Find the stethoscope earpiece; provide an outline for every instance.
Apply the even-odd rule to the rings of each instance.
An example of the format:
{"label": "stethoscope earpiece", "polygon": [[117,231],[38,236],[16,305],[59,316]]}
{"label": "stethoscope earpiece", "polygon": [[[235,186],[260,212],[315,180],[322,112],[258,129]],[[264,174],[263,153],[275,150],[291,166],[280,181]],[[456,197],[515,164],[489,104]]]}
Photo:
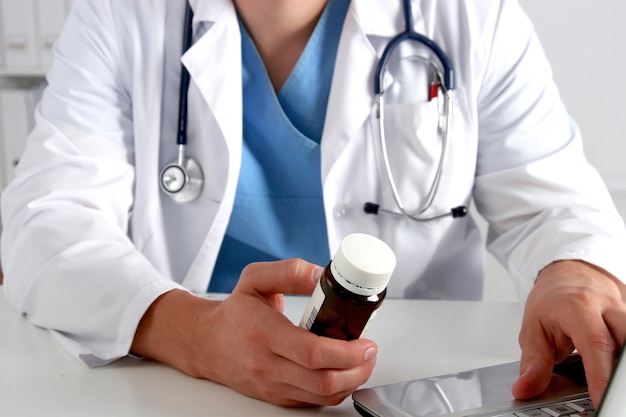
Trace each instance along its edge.
{"label": "stethoscope earpiece", "polygon": [[363,211],[368,214],[377,215],[381,213],[393,215],[399,217],[405,217],[420,222],[426,222],[443,218],[449,216],[453,218],[460,218],[464,217],[468,214],[468,210],[466,206],[459,206],[451,208],[449,211],[440,213],[426,217],[420,217],[403,212],[397,212],[381,208],[379,204],[371,202],[366,202],[363,207]]}

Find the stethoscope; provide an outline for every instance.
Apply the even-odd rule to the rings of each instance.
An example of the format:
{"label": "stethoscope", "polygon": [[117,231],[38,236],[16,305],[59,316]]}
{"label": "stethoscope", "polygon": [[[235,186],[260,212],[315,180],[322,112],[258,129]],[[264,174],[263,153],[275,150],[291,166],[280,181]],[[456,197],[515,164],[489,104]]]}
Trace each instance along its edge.
{"label": "stethoscope", "polygon": [[[176,160],[168,164],[161,170],[160,179],[160,186],[164,193],[180,204],[190,202],[198,197],[202,189],[204,181],[202,169],[194,159],[186,156],[187,136],[187,122],[188,92],[190,81],[190,75],[185,66],[181,64],[181,78],[179,94],[179,105],[177,135],[178,156]],[[183,43],[183,54],[192,46],[192,30],[193,12],[187,1],[185,16]]]}
{"label": "stethoscope", "polygon": [[[431,207],[439,187],[448,145],[448,140],[451,123],[452,92],[454,88],[454,71],[450,60],[441,48],[432,40],[414,31],[412,13],[411,0],[404,0],[405,31],[399,34],[391,40],[384,50],[376,70],[374,80],[374,89],[376,100],[380,145],[387,178],[392,191],[395,202],[400,212],[393,211],[381,208],[378,204],[370,202],[364,203],[364,211],[369,214],[385,213],[405,217],[418,221],[428,221],[450,216],[454,218],[464,217],[468,211],[465,206],[459,206],[451,209],[447,212],[425,217],[420,216]],[[434,96],[443,101],[440,112],[438,129],[442,139],[442,147],[436,172],[424,205],[416,213],[410,213],[406,210],[397,188],[391,168],[387,148],[387,144],[384,126],[384,96],[383,79],[387,63],[393,51],[405,40],[411,40],[421,43],[431,50],[440,62],[442,69],[440,70],[436,62],[426,57],[418,57],[431,67],[434,73],[430,96]]]}
{"label": "stethoscope", "polygon": [[[440,47],[432,40],[414,31],[410,0],[404,0],[405,31],[393,38],[384,50],[376,70],[374,80],[374,88],[377,106],[377,115],[381,148],[386,174],[396,203],[400,212],[387,210],[372,202],[365,203],[364,212],[371,214],[385,213],[400,216],[404,216],[417,221],[427,221],[449,216],[456,218],[466,216],[467,208],[463,206],[453,208],[448,212],[426,217],[420,217],[432,204],[438,190],[447,149],[451,118],[450,113],[454,83],[454,72],[449,59]],[[436,88],[436,94],[442,97],[443,105],[439,128],[442,138],[442,148],[437,169],[424,206],[416,213],[407,212],[398,191],[390,165],[384,129],[384,99],[383,78],[387,62],[397,46],[405,40],[414,40],[427,46],[437,57],[443,68],[443,72],[430,58],[422,58],[433,68],[435,76],[433,84]],[[177,136],[178,156],[177,160],[166,165],[161,171],[160,180],[161,189],[177,203],[187,203],[199,197],[204,181],[201,167],[194,159],[186,156],[187,136],[187,97],[190,80],[190,76],[184,65],[181,65],[181,80],[179,96],[178,130]],[[183,43],[183,55],[191,46],[193,13],[187,1],[185,16]]]}

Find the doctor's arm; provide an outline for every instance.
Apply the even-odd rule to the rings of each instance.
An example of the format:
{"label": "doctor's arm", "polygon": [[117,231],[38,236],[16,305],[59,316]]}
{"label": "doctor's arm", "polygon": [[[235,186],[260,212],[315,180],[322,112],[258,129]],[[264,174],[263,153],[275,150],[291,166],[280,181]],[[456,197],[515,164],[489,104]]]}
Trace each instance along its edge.
{"label": "doctor's arm", "polygon": [[520,340],[522,351],[521,375],[513,390],[518,398],[527,398],[541,393],[549,381],[554,363],[562,360],[576,348],[583,358],[592,400],[597,406],[606,387],[617,349],[626,337],[626,292],[624,284],[626,269],[623,257],[626,252],[626,229],[599,174],[585,159],[579,128],[570,118],[554,84],[550,67],[530,24],[515,2],[503,2],[503,9],[491,45],[490,56],[479,99],[480,146],[474,195],[477,208],[489,223],[487,239],[488,248],[513,276],[520,298],[526,302]]}
{"label": "doctor's arm", "polygon": [[128,235],[133,223],[131,215],[139,219],[134,192],[137,182],[137,160],[148,166],[146,156],[135,155],[134,109],[140,108],[139,97],[131,97],[128,86],[134,81],[128,60],[120,59],[120,46],[127,41],[117,30],[127,20],[103,1],[78,1],[55,48],[56,60],[48,76],[49,83],[36,113],[36,124],[17,169],[15,180],[2,192],[2,263],[5,274],[4,290],[9,303],[32,323],[52,331],[69,352],[90,366],[104,365],[133,352],[174,366],[192,375],[216,380],[249,395],[282,405],[337,404],[369,378],[375,361],[376,345],[367,339],[348,342],[319,337],[292,324],[282,314],[282,293],[310,294],[320,273],[320,268],[297,260],[251,266],[241,278],[241,284],[225,302],[210,301],[192,295],[155,266]]}
{"label": "doctor's arm", "polygon": [[171,291],[158,298],[148,310],[140,322],[132,346],[133,352],[164,362],[193,376],[214,380],[249,396],[261,399],[283,406],[330,405],[338,404],[368,379],[374,366],[377,347],[372,341],[363,339],[347,342],[318,336],[291,323],[283,314],[283,292],[297,294],[311,294],[322,268],[296,259],[277,262],[252,264],[245,269],[237,287],[225,301],[209,301],[183,291]]}
{"label": "doctor's arm", "polygon": [[150,302],[164,292],[180,286],[159,273],[128,237],[135,179],[132,142],[132,106],[121,74],[125,74],[116,53],[115,18],[105,2],[91,3],[77,2],[55,47],[55,62],[47,75],[48,85],[35,112],[35,126],[28,139],[13,180],[2,193],[2,262],[5,275],[4,289],[8,302],[34,324],[51,330],[72,354],[91,366],[103,365],[126,355],[137,323]]}

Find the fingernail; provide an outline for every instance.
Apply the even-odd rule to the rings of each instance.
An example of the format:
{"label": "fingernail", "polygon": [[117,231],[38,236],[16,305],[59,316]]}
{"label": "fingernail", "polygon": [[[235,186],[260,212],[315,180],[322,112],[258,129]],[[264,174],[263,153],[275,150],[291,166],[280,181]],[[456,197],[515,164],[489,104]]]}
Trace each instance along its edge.
{"label": "fingernail", "polygon": [[366,362],[367,362],[375,358],[377,354],[377,349],[374,347],[370,347],[365,351],[364,360]]}
{"label": "fingernail", "polygon": [[324,272],[324,267],[320,266],[317,266],[314,272],[314,281],[317,282],[320,280]]}

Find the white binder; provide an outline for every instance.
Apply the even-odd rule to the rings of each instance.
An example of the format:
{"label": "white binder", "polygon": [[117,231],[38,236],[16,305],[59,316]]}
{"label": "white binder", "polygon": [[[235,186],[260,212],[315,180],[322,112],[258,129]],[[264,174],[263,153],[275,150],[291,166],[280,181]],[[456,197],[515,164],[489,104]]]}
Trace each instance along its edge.
{"label": "white binder", "polygon": [[36,0],[35,7],[36,44],[38,55],[38,66],[44,71],[50,68],[53,58],[53,49],[54,43],[59,36],[63,27],[67,15],[66,4],[66,0]]}
{"label": "white binder", "polygon": [[2,169],[2,190],[13,179],[15,167],[18,162],[21,155],[24,151],[27,137],[32,127],[33,104],[31,91],[23,89],[5,89],[0,91],[0,145],[2,157],[1,163]]}
{"label": "white binder", "polygon": [[38,65],[37,54],[37,48],[35,42],[34,0],[0,0],[0,26],[2,43],[1,47],[3,54],[3,64],[5,68],[13,70],[32,70],[36,69]]}

